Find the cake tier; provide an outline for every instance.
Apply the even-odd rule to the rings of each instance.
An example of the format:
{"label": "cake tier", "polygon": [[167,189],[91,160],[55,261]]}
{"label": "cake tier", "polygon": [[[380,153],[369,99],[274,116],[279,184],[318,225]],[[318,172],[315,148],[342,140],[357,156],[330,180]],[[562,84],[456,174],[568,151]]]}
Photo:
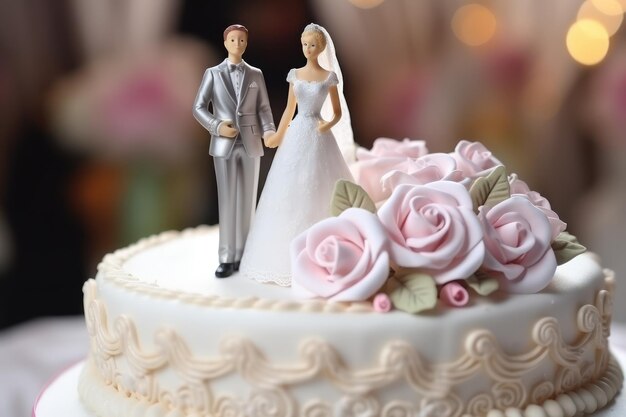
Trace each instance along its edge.
{"label": "cake tier", "polygon": [[517,410],[567,416],[580,411],[591,412],[609,402],[622,384],[621,370],[610,358],[607,341],[609,335],[612,276],[602,269],[594,256],[586,253],[559,267],[551,284],[538,295],[506,295],[478,299],[473,305],[458,309],[441,307],[426,314],[410,315],[399,311],[383,314],[374,312],[369,303],[335,303],[295,300],[289,288],[260,284],[237,275],[223,280],[214,279],[217,228],[201,228],[178,233],[172,232],[149,238],[104,258],[96,278],[85,283],[85,311],[91,339],[91,354],[79,387],[83,401],[103,417],[152,416],[430,416],[500,415]]}

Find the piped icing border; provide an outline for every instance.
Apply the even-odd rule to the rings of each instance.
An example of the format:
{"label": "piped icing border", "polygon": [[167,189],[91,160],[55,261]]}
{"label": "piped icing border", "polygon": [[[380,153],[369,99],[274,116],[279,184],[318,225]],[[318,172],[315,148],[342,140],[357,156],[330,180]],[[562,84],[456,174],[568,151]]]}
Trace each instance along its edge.
{"label": "piped icing border", "polygon": [[[161,328],[154,335],[154,348],[147,350],[140,344],[135,322],[123,315],[110,322],[106,307],[98,297],[96,283],[91,279],[85,285],[85,316],[92,343],[91,355],[80,386],[81,396],[88,405],[96,410],[102,394],[116,402],[115,411],[107,409],[107,417],[125,417],[129,415],[172,416],[283,416],[322,417],[338,415],[347,416],[420,416],[462,417],[469,416],[504,416],[504,410],[516,410],[528,416],[573,415],[577,412],[591,413],[607,404],[621,388],[623,376],[618,364],[611,357],[608,346],[611,312],[611,293],[606,290],[598,291],[594,305],[584,305],[577,312],[576,320],[579,336],[571,345],[563,340],[558,322],[553,317],[544,317],[534,324],[531,337],[534,346],[525,353],[513,355],[504,352],[493,334],[483,328],[468,333],[461,356],[449,363],[427,363],[412,346],[401,340],[388,341],[381,349],[375,366],[365,369],[349,369],[331,343],[313,338],[302,340],[298,361],[287,365],[271,363],[251,340],[241,336],[230,336],[221,340],[219,352],[215,357],[194,357],[183,339],[173,329]],[[325,380],[340,393],[340,399],[333,404],[314,399],[299,405],[289,390],[300,384]],[[396,401],[380,404],[375,395],[376,391],[400,382],[409,386],[421,399],[418,404]],[[252,387],[246,399],[212,393],[211,382],[235,375]],[[480,374],[492,382],[491,389],[465,401],[453,393],[456,385]],[[529,389],[518,381],[527,373],[538,369],[546,360],[557,368],[554,379],[542,382]],[[173,391],[160,385],[157,374],[164,369],[173,370],[183,383]],[[612,287],[612,277],[607,277],[607,289]],[[583,359],[591,353],[595,361]],[[102,381],[94,384],[94,378]]]}
{"label": "piped icing border", "polygon": [[345,312],[354,313],[366,313],[374,311],[370,302],[329,302],[321,299],[311,300],[274,300],[251,296],[247,297],[229,297],[201,294],[179,291],[164,288],[141,280],[124,270],[123,265],[132,257],[150,248],[167,243],[176,239],[206,233],[215,226],[199,226],[181,231],[167,231],[140,240],[136,243],[107,255],[98,266],[98,270],[105,281],[125,289],[162,299],[179,300],[189,304],[208,307],[225,308],[244,308],[264,310],[339,313]]}

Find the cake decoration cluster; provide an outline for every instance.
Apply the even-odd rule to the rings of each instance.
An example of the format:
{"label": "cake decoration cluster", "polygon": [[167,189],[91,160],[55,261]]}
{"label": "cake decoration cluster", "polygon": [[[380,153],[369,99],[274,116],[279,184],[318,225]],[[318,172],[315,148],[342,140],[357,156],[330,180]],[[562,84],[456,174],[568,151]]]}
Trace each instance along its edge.
{"label": "cake decoration cluster", "polygon": [[465,305],[475,296],[487,296],[498,290],[511,293],[537,293],[549,285],[558,265],[566,262],[586,250],[573,236],[565,232],[566,225],[551,208],[547,199],[531,189],[516,174],[507,172],[503,164],[480,142],[460,141],[452,153],[429,153],[424,141],[381,139],[376,140],[371,150],[359,149],[352,169],[356,183],[343,180],[338,182],[331,202],[333,217],[318,222],[295,238],[290,248],[293,277],[292,286],[295,295],[302,298],[321,298],[333,301],[358,301],[371,300],[376,311],[385,312],[395,309],[416,313],[434,308],[438,302],[457,307]]}

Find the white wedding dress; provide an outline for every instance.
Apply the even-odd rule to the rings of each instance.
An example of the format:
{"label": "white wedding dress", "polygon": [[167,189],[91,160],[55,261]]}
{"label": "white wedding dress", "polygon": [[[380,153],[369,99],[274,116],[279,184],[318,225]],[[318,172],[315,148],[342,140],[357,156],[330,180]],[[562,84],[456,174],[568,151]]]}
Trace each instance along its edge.
{"label": "white wedding dress", "polygon": [[240,266],[240,273],[259,282],[271,282],[284,286],[290,285],[291,280],[289,247],[292,239],[315,223],[330,216],[330,203],[336,181],[343,179],[354,181],[331,130],[321,134],[318,129],[318,123],[321,119],[320,112],[330,87],[339,83],[336,74],[331,71],[326,81],[312,82],[297,79],[294,68],[288,73],[287,81],[292,83],[297,102],[298,113],[289,125],[281,145],[277,150],[268,175],[247,240]]}

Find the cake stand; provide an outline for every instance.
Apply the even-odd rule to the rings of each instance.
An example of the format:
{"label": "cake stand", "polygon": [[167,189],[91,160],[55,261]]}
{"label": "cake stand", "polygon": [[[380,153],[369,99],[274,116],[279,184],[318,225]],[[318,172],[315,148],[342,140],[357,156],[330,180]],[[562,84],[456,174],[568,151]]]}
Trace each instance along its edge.
{"label": "cake stand", "polygon": [[[82,404],[79,399],[77,388],[78,380],[84,364],[83,360],[64,371],[49,384],[42,392],[36,401],[33,410],[32,417],[97,417],[96,415],[88,411]],[[592,417],[622,417],[626,416],[626,394],[623,387],[622,391],[616,395],[615,399],[603,409],[593,414]],[[614,346],[610,349],[619,362],[623,370],[626,370],[626,349],[618,348]]]}

